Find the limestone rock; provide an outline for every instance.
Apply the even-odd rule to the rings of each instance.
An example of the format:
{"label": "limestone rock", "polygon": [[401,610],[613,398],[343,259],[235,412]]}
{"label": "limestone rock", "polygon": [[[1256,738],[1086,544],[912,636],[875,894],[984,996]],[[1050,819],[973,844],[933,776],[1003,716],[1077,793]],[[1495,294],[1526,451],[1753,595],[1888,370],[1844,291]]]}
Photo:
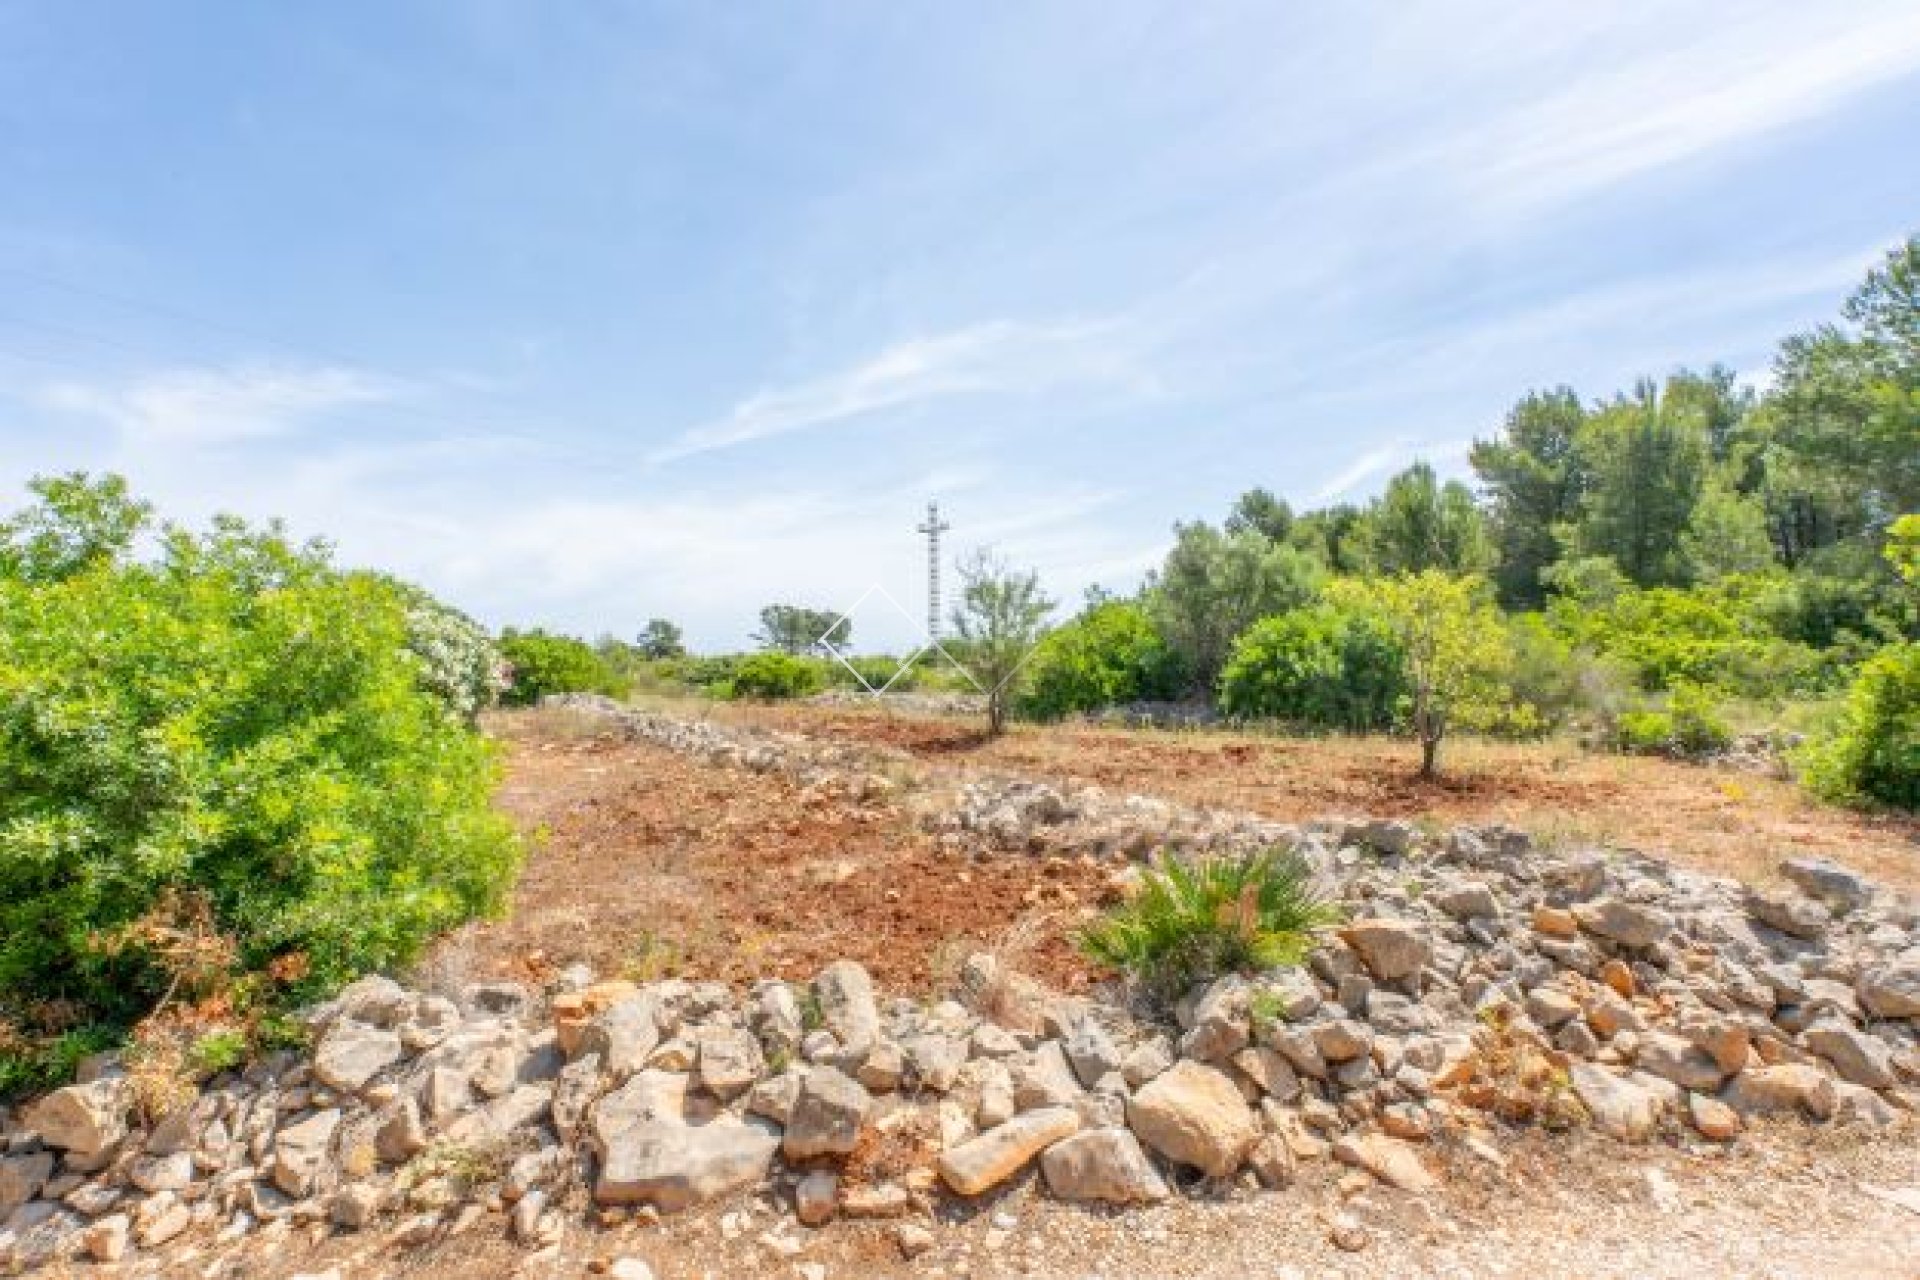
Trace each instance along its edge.
{"label": "limestone rock", "polygon": [[39,1152],[0,1159],[0,1223],[20,1206],[37,1196],[52,1174],[55,1160],[51,1154]]}
{"label": "limestone rock", "polygon": [[764,1181],[781,1140],[762,1129],[727,1119],[703,1125],[688,1125],[665,1121],[641,1121],[621,1131],[608,1141],[593,1196],[602,1205],[650,1204],[664,1212],[676,1212]]}
{"label": "limestone rock", "polygon": [[1743,1116],[1762,1115],[1802,1111],[1816,1119],[1826,1119],[1833,1113],[1836,1096],[1832,1080],[1822,1071],[1812,1066],[1791,1063],[1748,1069],[1733,1077],[1722,1092],[1720,1099]]}
{"label": "limestone rock", "polygon": [[1771,929],[1805,940],[1816,940],[1823,936],[1830,921],[1830,911],[1819,902],[1795,893],[1775,892],[1749,886],[1743,897],[1749,915]]}
{"label": "limestone rock", "polygon": [[1741,1132],[1743,1125],[1737,1112],[1718,1099],[1694,1092],[1688,1096],[1689,1116],[1696,1130],[1707,1138],[1724,1141],[1733,1138]]}
{"label": "limestone rock", "polygon": [[1842,912],[1849,912],[1863,909],[1871,904],[1875,895],[1875,887],[1871,881],[1850,869],[1828,859],[1811,857],[1792,857],[1782,861],[1779,868],[1783,876],[1809,895]]}
{"label": "limestone rock", "polygon": [[321,1083],[348,1093],[358,1092],[376,1075],[403,1058],[404,1052],[398,1033],[342,1018],[329,1028],[315,1051],[313,1062],[314,1075]]}
{"label": "limestone rock", "polygon": [[814,978],[814,988],[825,1028],[832,1033],[849,1052],[865,1052],[880,1035],[880,1020],[870,975],[864,967],[850,960],[841,960],[827,966]]}
{"label": "limestone rock", "polygon": [[1405,1141],[1383,1134],[1343,1135],[1332,1144],[1333,1156],[1341,1162],[1364,1170],[1379,1180],[1402,1190],[1419,1193],[1430,1190],[1437,1185],[1437,1180],[1421,1161],[1416,1149]]}
{"label": "limestone rock", "polygon": [[1128,1100],[1128,1123],[1143,1142],[1172,1160],[1198,1168],[1211,1177],[1225,1177],[1234,1172],[1260,1135],[1255,1116],[1231,1079],[1216,1069],[1185,1059],[1144,1086]]}
{"label": "limestone rock", "polygon": [[1005,1180],[1046,1148],[1080,1130],[1080,1116],[1070,1107],[1048,1107],[1025,1112],[939,1156],[936,1167],[943,1181],[960,1196],[975,1196]]}
{"label": "limestone rock", "polygon": [[1855,989],[1861,1006],[1875,1017],[1920,1019],[1920,960],[1903,960],[1864,968],[1858,977]]}
{"label": "limestone rock", "polygon": [[48,1145],[82,1158],[98,1156],[126,1136],[127,1090],[123,1078],[107,1078],[54,1090],[27,1107],[21,1117],[24,1126],[38,1135]]}
{"label": "limestone rock", "polygon": [[1351,946],[1374,977],[1386,981],[1398,980],[1418,973],[1431,956],[1431,942],[1416,922],[1387,918],[1357,920],[1338,932],[1339,936]]}
{"label": "limestone rock", "polygon": [[871,1097],[859,1083],[832,1067],[817,1067],[808,1071],[798,1092],[784,1136],[783,1151],[788,1160],[803,1160],[825,1155],[844,1155],[853,1151],[873,1104]]}
{"label": "limestone rock", "polygon": [[706,1036],[700,1042],[697,1073],[701,1085],[722,1101],[730,1101],[751,1088],[765,1070],[765,1060],[756,1036],[743,1029],[726,1029]]}
{"label": "limestone rock", "polygon": [[1831,1063],[1844,1081],[1874,1089],[1890,1089],[1898,1083],[1893,1067],[1893,1050],[1889,1045],[1848,1025],[1828,1022],[1809,1028],[1801,1037],[1806,1047]]}
{"label": "limestone rock", "polygon": [[1042,1173],[1051,1192],[1060,1199],[1077,1201],[1090,1200],[1119,1204],[1141,1203],[1162,1200],[1170,1193],[1165,1182],[1151,1164],[1134,1135],[1126,1128],[1102,1128],[1079,1133],[1048,1148],[1041,1157]]}
{"label": "limestone rock", "polygon": [[650,992],[638,991],[615,1000],[587,1022],[576,1038],[576,1057],[594,1055],[600,1059],[603,1070],[617,1081],[623,1081],[644,1068],[660,1041],[658,1002]]}
{"label": "limestone rock", "polygon": [[804,1226],[815,1227],[823,1225],[832,1219],[837,1211],[839,1177],[834,1171],[822,1169],[810,1171],[801,1178],[795,1189],[795,1215]]}
{"label": "limestone rock", "polygon": [[1658,1103],[1655,1096],[1633,1083],[1593,1063],[1576,1060],[1570,1067],[1571,1081],[1577,1096],[1602,1131],[1623,1141],[1640,1142],[1651,1136],[1658,1121]]}
{"label": "limestone rock", "polygon": [[313,1191],[333,1138],[342,1118],[339,1109],[329,1109],[317,1113],[298,1123],[281,1128],[276,1136],[271,1174],[275,1186],[290,1197],[303,1198]]}
{"label": "limestone rock", "polygon": [[1654,946],[1665,939],[1673,930],[1673,917],[1666,912],[1646,904],[1608,897],[1574,906],[1573,913],[1580,926],[1586,931],[1628,947],[1643,948]]}
{"label": "limestone rock", "polygon": [[1640,1068],[1688,1090],[1705,1093],[1716,1092],[1727,1074],[1712,1055],[1678,1036],[1662,1032],[1653,1032],[1643,1037],[1636,1060]]}

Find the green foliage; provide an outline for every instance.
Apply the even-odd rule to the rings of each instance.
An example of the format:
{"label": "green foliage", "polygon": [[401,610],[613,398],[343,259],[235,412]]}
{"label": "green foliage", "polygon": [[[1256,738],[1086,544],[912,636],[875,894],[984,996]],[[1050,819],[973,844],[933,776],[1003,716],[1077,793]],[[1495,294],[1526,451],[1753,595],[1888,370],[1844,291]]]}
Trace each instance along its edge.
{"label": "green foliage", "polygon": [[1691,579],[1707,584],[1732,575],[1760,573],[1772,567],[1775,561],[1764,506],[1757,497],[1737,492],[1721,480],[1710,480],[1703,489],[1680,536],[1680,551]]}
{"label": "green foliage", "polygon": [[72,1081],[81,1060],[114,1047],[120,1042],[120,1030],[107,1026],[89,1026],[34,1040],[16,1036],[0,1036],[0,1100],[40,1093]]}
{"label": "green foliage", "polygon": [[1336,921],[1335,912],[1315,892],[1310,867],[1298,853],[1275,849],[1240,857],[1219,857],[1188,861],[1165,855],[1145,874],[1137,896],[1109,910],[1079,933],[1076,942],[1091,959],[1129,974],[1154,996],[1173,1000],[1193,985],[1235,972],[1251,973],[1299,963],[1312,946],[1314,933]]}
{"label": "green foliage", "polygon": [[[492,807],[494,751],[421,686],[419,663],[409,651],[409,599],[378,576],[336,572],[320,548],[291,546],[282,534],[223,519],[203,536],[169,529],[155,563],[89,555],[66,577],[0,577],[0,999],[15,1009],[58,1003],[85,1022],[122,1027],[146,1012],[167,985],[163,958],[148,947],[105,943],[182,890],[208,903],[215,928],[249,970],[293,956],[309,987],[406,961],[431,934],[499,905],[518,861],[511,827]],[[58,515],[43,508],[7,525],[64,546]],[[32,561],[18,541],[5,544],[10,565]]]}
{"label": "green foliage", "polygon": [[1471,463],[1489,494],[1494,537],[1498,550],[1497,580],[1502,600],[1510,605],[1538,605],[1546,596],[1540,573],[1558,559],[1561,549],[1556,531],[1574,521],[1586,484],[1585,468],[1576,444],[1588,416],[1574,390],[1564,387],[1551,392],[1535,392],[1522,399],[1510,412],[1498,437],[1474,443]]}
{"label": "green foliage", "polygon": [[826,642],[844,650],[852,641],[852,620],[833,611],[786,604],[771,604],[762,609],[759,616],[761,628],[753,638],[764,647],[796,655],[815,652]]}
{"label": "green foliage", "polygon": [[1021,694],[1029,656],[1042,637],[1046,618],[1056,606],[1042,591],[1036,573],[1014,570],[982,549],[961,564],[962,596],[952,615],[952,639],[948,650],[986,693],[989,734],[1002,733],[1010,706]]}
{"label": "green foliage", "polygon": [[1161,570],[1152,578],[1147,596],[1148,610],[1156,628],[1185,664],[1198,689],[1213,689],[1235,638],[1260,618],[1303,606],[1316,596],[1323,576],[1318,559],[1294,546],[1275,543],[1251,527],[1227,535],[1205,523],[1175,525],[1176,540]]}
{"label": "green foliage", "polygon": [[1591,480],[1571,535],[1580,554],[1608,556],[1636,585],[1684,584],[1690,573],[1680,544],[1707,475],[1709,444],[1705,424],[1692,415],[1678,413],[1651,385],[1642,385],[1631,398],[1622,397],[1590,417],[1577,442]]}
{"label": "green foliage", "polygon": [[1619,663],[1645,691],[1662,691],[1687,683],[1756,697],[1818,688],[1824,677],[1824,663],[1812,649],[1781,638],[1768,626],[1758,600],[1774,585],[1767,579],[1728,579],[1710,589],[1625,589],[1605,603],[1565,599],[1550,604],[1547,616],[1568,642]]}
{"label": "green foliage", "polygon": [[1025,713],[1045,721],[1118,704],[1176,698],[1187,685],[1180,660],[1162,639],[1142,605],[1129,601],[1109,601],[1098,604],[1045,636],[1029,664],[1027,691],[1020,703]]}
{"label": "green foliage", "polygon": [[1920,642],[1890,646],[1864,664],[1851,688],[1838,725],[1809,745],[1801,761],[1806,782],[1818,796],[1848,804],[1877,803],[1909,810],[1920,810]]}
{"label": "green foliage", "polygon": [[1410,728],[1422,746],[1421,777],[1435,775],[1440,742],[1451,727],[1527,729],[1526,709],[1515,706],[1507,679],[1512,665],[1511,642],[1503,619],[1491,600],[1484,579],[1429,571],[1390,579],[1338,580],[1328,590],[1333,602],[1380,619],[1397,639],[1405,662]]}
{"label": "green foliage", "polygon": [[626,681],[611,667],[605,657],[582,640],[537,629],[522,631],[509,628],[500,635],[499,648],[510,669],[510,682],[501,700],[510,705],[530,705],[549,694],[580,692],[622,696],[629,690]]}
{"label": "green foliage", "polygon": [[1405,656],[1394,632],[1375,616],[1321,605],[1261,619],[1238,638],[1220,680],[1220,705],[1227,714],[1240,718],[1281,720],[1301,725],[1360,732],[1390,728],[1399,702],[1406,696]]}
{"label": "green foliage", "polygon": [[736,696],[767,699],[784,699],[804,696],[818,690],[821,682],[821,670],[819,665],[781,651],[770,651],[749,656],[738,664],[731,681],[733,691]]}
{"label": "green foliage", "polygon": [[644,658],[654,660],[684,657],[686,652],[681,627],[666,618],[656,617],[648,620],[636,640],[635,646]]}
{"label": "green foliage", "polygon": [[1682,685],[1673,690],[1663,706],[1641,706],[1623,710],[1613,719],[1609,740],[1614,749],[1629,754],[1661,755],[1694,760],[1723,751],[1732,743],[1733,733],[1713,692],[1696,685]]}
{"label": "green foliage", "polygon": [[126,555],[137,537],[151,525],[152,505],[131,498],[125,478],[112,474],[96,480],[85,473],[75,472],[60,476],[35,478],[27,485],[38,501],[0,524],[0,577],[35,583],[55,583],[110,563]]}
{"label": "green foliage", "polygon": [[248,1037],[243,1030],[223,1028],[204,1033],[194,1040],[187,1051],[187,1066],[198,1077],[208,1077],[237,1068],[247,1061],[251,1048]]}
{"label": "green foliage", "polygon": [[1417,462],[1391,480],[1381,498],[1370,507],[1367,532],[1373,572],[1390,575],[1436,569],[1455,574],[1484,572],[1493,565],[1494,553],[1484,517],[1476,505],[1471,490],[1456,480],[1441,486],[1430,464]]}

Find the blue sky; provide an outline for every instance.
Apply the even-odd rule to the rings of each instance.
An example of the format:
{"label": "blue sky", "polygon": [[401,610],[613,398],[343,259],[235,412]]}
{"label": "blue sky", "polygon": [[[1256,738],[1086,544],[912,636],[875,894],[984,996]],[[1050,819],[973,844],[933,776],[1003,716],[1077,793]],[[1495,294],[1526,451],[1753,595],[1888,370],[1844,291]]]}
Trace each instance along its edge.
{"label": "blue sky", "polygon": [[[1131,587],[1164,550],[1174,519],[1220,515],[1237,492],[1260,483],[1303,505],[1366,497],[1415,456],[1461,474],[1466,446],[1529,387],[1568,383],[1595,397],[1680,365],[1720,361],[1761,380],[1776,338],[1825,319],[1876,254],[1920,225],[1920,5],[1897,3],[992,4],[223,4],[0,1],[0,506],[36,471],[118,469],[174,516],[277,515],[338,543],[341,558],[413,576],[487,620],[629,634],[653,613],[677,618],[706,647],[739,644],[768,600],[845,605],[876,583],[918,612],[923,551],[912,530],[929,496],[944,502],[956,551],[987,542],[1072,602],[1089,582]],[[911,628],[876,609],[858,622],[868,641],[901,643]]]}

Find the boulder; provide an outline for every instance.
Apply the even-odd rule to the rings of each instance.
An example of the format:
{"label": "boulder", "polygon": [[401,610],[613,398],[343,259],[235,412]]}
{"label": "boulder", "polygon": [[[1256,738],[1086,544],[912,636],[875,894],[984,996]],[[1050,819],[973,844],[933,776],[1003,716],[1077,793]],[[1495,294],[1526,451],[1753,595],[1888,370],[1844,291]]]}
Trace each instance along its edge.
{"label": "boulder", "polygon": [[1843,913],[1859,910],[1871,905],[1875,894],[1875,885],[1864,876],[1828,859],[1813,857],[1790,857],[1782,861],[1779,868],[1782,875],[1808,895]]}
{"label": "boulder", "polygon": [[845,1155],[853,1152],[873,1104],[870,1095],[858,1082],[832,1067],[817,1067],[807,1072],[795,1099],[782,1144],[787,1160],[802,1160],[829,1155]]}
{"label": "boulder", "polygon": [[953,1036],[939,1033],[923,1033],[906,1040],[902,1046],[906,1060],[920,1086],[937,1093],[944,1093],[953,1088],[967,1059],[967,1048],[965,1042]]}
{"label": "boulder", "polygon": [[1823,936],[1830,922],[1830,911],[1819,902],[1796,893],[1769,891],[1750,886],[1745,890],[1744,903],[1748,914],[1758,922],[1781,933],[1805,940],[1817,940]]}
{"label": "boulder", "polygon": [[315,1190],[333,1138],[342,1118],[340,1109],[327,1109],[279,1130],[274,1143],[271,1171],[272,1182],[280,1191],[296,1199],[304,1198]]}
{"label": "boulder", "polygon": [[1415,1148],[1405,1141],[1383,1134],[1343,1135],[1332,1144],[1333,1155],[1341,1162],[1364,1170],[1381,1181],[1402,1190],[1418,1193],[1430,1190],[1437,1185],[1437,1180],[1421,1161]]}
{"label": "boulder", "polygon": [[618,1081],[623,1081],[643,1068],[660,1042],[659,1012],[656,998],[649,992],[635,992],[615,1000],[588,1021],[574,1039],[574,1057],[598,1056],[604,1071]]}
{"label": "boulder", "polygon": [[1172,1160],[1198,1168],[1210,1177],[1223,1178],[1233,1173],[1259,1137],[1258,1122],[1236,1085],[1222,1071],[1185,1059],[1141,1088],[1128,1102],[1127,1119],[1141,1141]]}
{"label": "boulder", "polygon": [[1049,1107],[1026,1112],[940,1155],[936,1167],[941,1178],[956,1194],[973,1197],[1008,1179],[1042,1151],[1079,1130],[1081,1123],[1078,1113],[1067,1107]]}
{"label": "boulder", "polygon": [[125,1138],[128,1093],[124,1078],[112,1077],[55,1089],[27,1107],[21,1115],[22,1123],[46,1144],[83,1159],[98,1156]]}
{"label": "boulder", "polygon": [[850,1053],[864,1053],[880,1035],[880,1021],[870,975],[864,967],[850,960],[841,960],[827,966],[814,979],[814,991],[819,1004],[823,1024]]}
{"label": "boulder", "polygon": [[1673,918],[1669,913],[1646,904],[1610,897],[1576,905],[1572,910],[1579,925],[1588,932],[1629,948],[1644,948],[1653,946],[1664,940],[1673,930]]}
{"label": "boulder", "polygon": [[1048,1041],[1023,1060],[1017,1059],[1009,1065],[1016,1109],[1022,1111],[1046,1107],[1072,1106],[1084,1093],[1058,1041]]}
{"label": "boulder", "polygon": [[1080,1083],[1090,1090],[1103,1077],[1121,1068],[1123,1059],[1112,1039],[1098,1023],[1090,1018],[1080,1018],[1063,1042],[1063,1052]]}
{"label": "boulder", "polygon": [[1640,1142],[1651,1136],[1657,1124],[1659,1109],[1657,1096],[1598,1065],[1583,1061],[1574,1061],[1570,1067],[1571,1082],[1577,1096],[1602,1131],[1623,1141]]}
{"label": "boulder", "polygon": [[329,1087],[350,1093],[357,1092],[382,1071],[400,1060],[405,1053],[399,1035],[393,1031],[342,1018],[329,1028],[314,1053],[313,1068],[315,1078]]}
{"label": "boulder", "polygon": [[1432,956],[1431,942],[1419,925],[1411,921],[1386,918],[1357,920],[1339,931],[1339,935],[1358,955],[1374,977],[1384,981],[1392,981],[1416,975]]}
{"label": "boulder", "polygon": [[667,1121],[642,1121],[621,1131],[607,1143],[593,1196],[602,1205],[651,1204],[663,1212],[676,1212],[761,1183],[767,1176],[781,1140],[762,1128],[726,1119],[703,1125],[688,1125]]}
{"label": "boulder", "polygon": [[1855,988],[1859,1003],[1866,1011],[1876,1017],[1920,1019],[1920,960],[1903,960],[1865,967],[1859,975]]}
{"label": "boulder", "polygon": [[1893,1049],[1883,1041],[1838,1022],[1823,1022],[1807,1030],[1801,1037],[1806,1048],[1830,1062],[1844,1081],[1874,1089],[1894,1088],[1898,1083],[1893,1067]]}
{"label": "boulder", "polygon": [[730,1101],[750,1089],[765,1070],[766,1063],[758,1041],[753,1034],[743,1029],[722,1029],[704,1036],[700,1042],[697,1073],[700,1084],[722,1101]]}
{"label": "boulder", "polygon": [[1182,1038],[1180,1048],[1183,1056],[1211,1062],[1223,1061],[1248,1044],[1250,1037],[1250,990],[1245,980],[1237,975],[1227,975],[1209,985],[1193,1005],[1191,1027]]}
{"label": "boulder", "polygon": [[1642,1038],[1636,1060],[1639,1068],[1688,1090],[1705,1093],[1717,1092],[1727,1073],[1711,1054],[1679,1036],[1662,1032],[1652,1032]]}
{"label": "boulder", "polygon": [[1144,1203],[1166,1199],[1170,1189],[1148,1159],[1134,1135],[1126,1128],[1103,1128],[1079,1133],[1050,1146],[1041,1157],[1041,1170],[1048,1187],[1057,1198],[1073,1201],[1098,1201],[1116,1204]]}
{"label": "boulder", "polygon": [[647,1070],[634,1075],[619,1088],[601,1096],[588,1110],[587,1131],[592,1145],[603,1152],[621,1132],[638,1124],[658,1122],[679,1123],[685,1118],[689,1078],[681,1073]]}
{"label": "boulder", "polygon": [[1826,1119],[1833,1114],[1836,1096],[1832,1080],[1820,1068],[1802,1064],[1784,1063],[1779,1065],[1751,1068],[1734,1076],[1722,1091],[1721,1100],[1743,1116],[1766,1115],[1802,1111],[1816,1119]]}
{"label": "boulder", "polygon": [[1470,880],[1457,880],[1444,883],[1432,893],[1432,900],[1439,909],[1454,919],[1462,921],[1497,917],[1499,913],[1498,901],[1492,889],[1484,881]]}

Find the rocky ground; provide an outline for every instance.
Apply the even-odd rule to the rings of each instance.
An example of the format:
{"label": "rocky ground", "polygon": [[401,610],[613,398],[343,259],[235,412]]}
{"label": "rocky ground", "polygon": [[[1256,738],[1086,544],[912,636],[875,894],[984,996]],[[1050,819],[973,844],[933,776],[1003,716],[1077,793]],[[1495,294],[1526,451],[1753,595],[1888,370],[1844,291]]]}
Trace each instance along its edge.
{"label": "rocky ground", "polygon": [[[1195,989],[1166,1020],[1091,994],[1058,994],[986,950],[965,958],[946,992],[879,990],[867,965],[841,958],[798,977],[735,982],[619,977],[562,955],[536,982],[474,982],[437,992],[367,978],[309,1016],[314,1046],[208,1082],[192,1104],[151,1121],[134,1115],[134,1085],[111,1059],[91,1063],[84,1079],[7,1117],[0,1171],[0,1257],[8,1266],[119,1275],[799,1275],[1217,1275],[1598,1274],[1913,1275],[1920,1252],[1920,1161],[1913,1138],[1920,1085],[1920,922],[1913,903],[1834,863],[1806,858],[1781,868],[1787,889],[1758,890],[1646,857],[1540,846],[1516,829],[1341,821],[1287,827],[1266,819],[1002,778],[943,788],[917,779],[913,810],[924,839],[955,862],[1061,859],[1104,868],[1103,891],[1123,895],[1145,849],[1222,850],[1281,843],[1300,851],[1347,917],[1301,969]],[[804,790],[883,798],[903,785],[887,758],[856,749],[586,704],[600,725],[732,773],[742,789],[758,774]]]}

